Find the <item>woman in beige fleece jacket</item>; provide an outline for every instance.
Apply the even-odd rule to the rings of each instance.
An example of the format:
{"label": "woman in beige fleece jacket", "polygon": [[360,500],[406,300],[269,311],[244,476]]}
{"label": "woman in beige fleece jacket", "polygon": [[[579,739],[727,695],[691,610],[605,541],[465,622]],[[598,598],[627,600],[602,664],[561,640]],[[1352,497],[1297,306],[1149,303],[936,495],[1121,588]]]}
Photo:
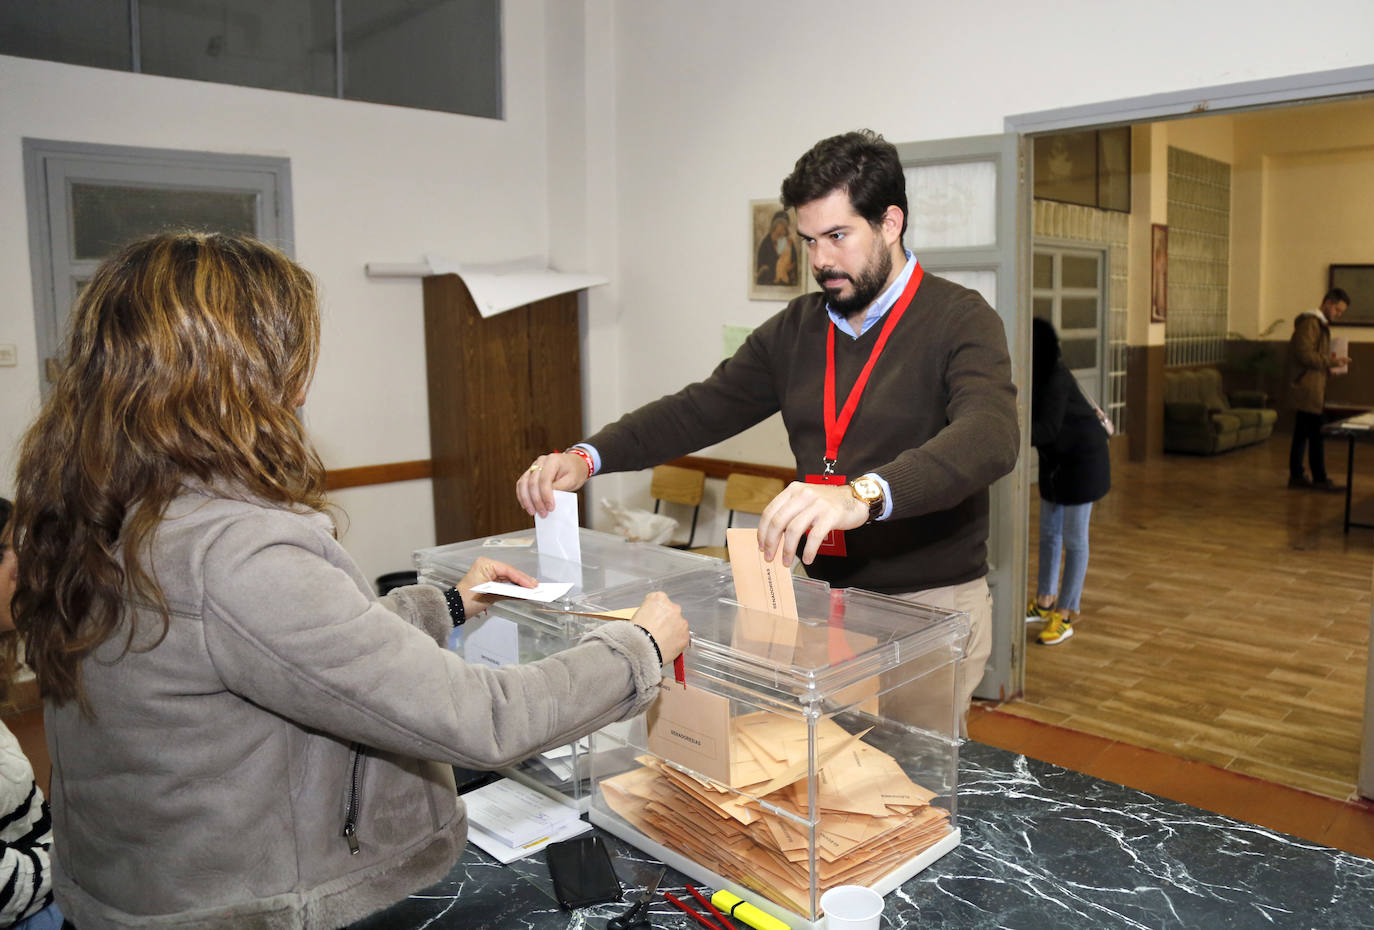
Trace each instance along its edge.
{"label": "woman in beige fleece jacket", "polygon": [[496,768],[641,711],[655,696],[662,665],[683,651],[688,631],[678,609],[661,594],[650,595],[634,619],[602,625],[567,650],[537,663],[498,669],[471,666],[442,646],[454,624],[487,606],[470,589],[488,578],[533,583],[511,567],[484,559],[449,593],[426,585],[400,588],[381,601],[335,538],[323,496],[323,469],[296,416],[315,368],[319,322],[312,279],[280,253],[250,239],[177,233],[136,242],[102,265],[79,299],[63,372],[22,446],[18,483],[16,620],[43,693],[52,770],[55,898],[75,927],[333,927],[351,922],[443,877],[463,851],[467,822],[448,767]]}

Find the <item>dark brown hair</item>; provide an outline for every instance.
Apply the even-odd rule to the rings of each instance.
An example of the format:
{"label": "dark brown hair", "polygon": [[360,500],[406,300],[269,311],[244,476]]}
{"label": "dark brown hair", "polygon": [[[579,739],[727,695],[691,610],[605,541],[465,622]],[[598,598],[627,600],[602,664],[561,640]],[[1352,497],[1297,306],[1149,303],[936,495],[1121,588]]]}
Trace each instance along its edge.
{"label": "dark brown hair", "polygon": [[[82,660],[119,631],[128,598],[150,602],[162,613],[162,637],[170,623],[165,600],[143,559],[168,504],[188,481],[235,490],[264,499],[319,510],[325,508],[322,465],[293,410],[310,381],[318,352],[319,322],[312,276],[279,252],[252,239],[217,234],[171,233],[136,241],[102,264],[77,301],[61,373],[37,419],[24,436],[19,462],[14,537],[19,562],[14,617],[43,695],[59,704],[74,699],[89,713],[80,671]],[[127,651],[135,633],[131,622],[123,632]]]}
{"label": "dark brown hair", "polygon": [[820,141],[798,159],[791,174],[781,184],[781,200],[786,207],[793,208],[827,196],[838,189],[846,192],[856,212],[872,226],[879,226],[888,206],[897,206],[903,213],[902,236],[907,228],[907,198],[905,177],[896,148],[877,133],[864,129],[831,137]]}

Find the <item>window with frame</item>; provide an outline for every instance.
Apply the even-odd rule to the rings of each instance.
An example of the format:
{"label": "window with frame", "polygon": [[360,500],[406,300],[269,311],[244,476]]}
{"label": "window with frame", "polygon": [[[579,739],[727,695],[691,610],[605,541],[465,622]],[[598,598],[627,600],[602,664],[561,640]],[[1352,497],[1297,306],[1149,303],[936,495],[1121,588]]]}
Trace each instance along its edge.
{"label": "window with frame", "polygon": [[502,0],[19,0],[0,4],[0,53],[90,66],[341,98],[502,119]]}
{"label": "window with frame", "polygon": [[289,160],[278,158],[95,145],[44,140],[24,139],[24,156],[35,301],[34,306],[42,393],[56,377],[72,304],[101,261],[134,239],[168,229],[190,229],[250,235],[292,254]]}

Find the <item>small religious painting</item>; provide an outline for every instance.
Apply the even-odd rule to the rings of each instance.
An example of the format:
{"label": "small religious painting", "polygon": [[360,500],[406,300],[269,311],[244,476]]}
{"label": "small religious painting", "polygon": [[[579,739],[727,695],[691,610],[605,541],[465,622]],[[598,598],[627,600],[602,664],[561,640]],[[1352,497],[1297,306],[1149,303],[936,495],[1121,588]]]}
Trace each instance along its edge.
{"label": "small religious painting", "polygon": [[795,212],[784,208],[778,200],[755,200],[750,202],[751,222],[751,255],[748,297],[752,300],[790,300],[804,294],[807,275],[804,246],[797,232]]}
{"label": "small religious painting", "polygon": [[1152,224],[1152,259],[1151,264],[1152,274],[1150,314],[1151,322],[1160,323],[1165,322],[1167,314],[1167,279],[1168,267],[1167,226],[1160,224]]}

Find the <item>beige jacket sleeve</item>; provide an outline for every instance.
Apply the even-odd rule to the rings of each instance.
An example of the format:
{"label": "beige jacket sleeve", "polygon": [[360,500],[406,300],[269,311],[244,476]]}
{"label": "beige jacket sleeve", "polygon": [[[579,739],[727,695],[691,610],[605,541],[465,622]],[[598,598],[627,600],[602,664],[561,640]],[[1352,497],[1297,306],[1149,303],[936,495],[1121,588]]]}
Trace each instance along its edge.
{"label": "beige jacket sleeve", "polygon": [[630,623],[618,620],[596,629],[570,648],[537,662],[495,669],[472,665],[442,646],[450,628],[446,606],[438,589],[406,588],[387,600],[404,618],[359,589],[349,557],[332,538],[291,514],[267,512],[235,521],[211,543],[204,561],[204,632],[208,654],[227,688],[272,711],[307,726],[384,750],[480,769],[500,767],[642,711],[655,698],[661,674],[650,640]]}

